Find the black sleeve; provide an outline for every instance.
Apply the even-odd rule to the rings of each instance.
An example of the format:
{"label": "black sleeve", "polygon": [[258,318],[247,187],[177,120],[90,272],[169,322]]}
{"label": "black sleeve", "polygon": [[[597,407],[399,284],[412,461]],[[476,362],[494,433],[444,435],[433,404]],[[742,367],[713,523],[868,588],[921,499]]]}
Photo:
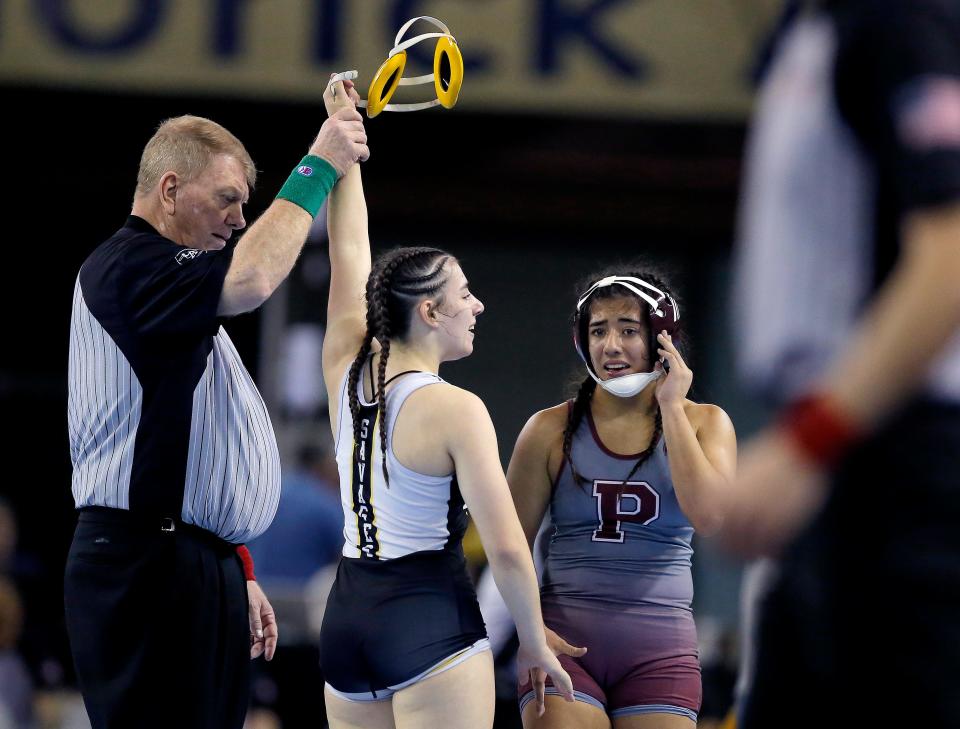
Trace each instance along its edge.
{"label": "black sleeve", "polygon": [[128,242],[118,283],[118,291],[126,319],[133,332],[145,336],[187,335],[204,336],[215,334],[219,326],[217,312],[226,274],[232,259],[232,246],[220,251],[202,251],[181,247],[157,235],[143,234]]}
{"label": "black sleeve", "polygon": [[900,213],[960,199],[960,4],[954,0],[853,0],[838,11],[839,44],[836,77],[838,102],[846,119],[876,161],[882,185],[892,192]]}

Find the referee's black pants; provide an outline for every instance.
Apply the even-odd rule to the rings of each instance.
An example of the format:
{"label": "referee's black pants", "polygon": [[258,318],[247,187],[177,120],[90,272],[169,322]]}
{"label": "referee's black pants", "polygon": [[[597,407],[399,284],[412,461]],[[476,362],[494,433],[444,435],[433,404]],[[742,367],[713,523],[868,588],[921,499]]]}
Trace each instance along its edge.
{"label": "referee's black pants", "polygon": [[233,546],[202,530],[166,520],[138,518],[125,510],[82,509],[67,563],[65,579],[66,622],[80,687],[93,729],[241,729],[249,700],[249,629],[246,585],[241,564]]}
{"label": "referee's black pants", "polygon": [[739,725],[744,729],[878,726],[960,728],[960,406],[920,401],[907,408],[848,456],[836,473],[830,499],[820,515],[783,556],[779,578],[764,602],[759,631],[755,678]]}

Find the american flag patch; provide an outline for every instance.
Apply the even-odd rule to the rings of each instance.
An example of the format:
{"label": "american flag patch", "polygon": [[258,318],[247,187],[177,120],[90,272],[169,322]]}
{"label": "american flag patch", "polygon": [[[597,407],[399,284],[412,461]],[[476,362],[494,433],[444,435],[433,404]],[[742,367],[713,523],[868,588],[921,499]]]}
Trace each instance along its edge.
{"label": "american flag patch", "polygon": [[903,144],[918,151],[927,151],[939,148],[960,148],[960,78],[948,76],[925,76],[910,83],[896,95],[894,114],[897,131]]}

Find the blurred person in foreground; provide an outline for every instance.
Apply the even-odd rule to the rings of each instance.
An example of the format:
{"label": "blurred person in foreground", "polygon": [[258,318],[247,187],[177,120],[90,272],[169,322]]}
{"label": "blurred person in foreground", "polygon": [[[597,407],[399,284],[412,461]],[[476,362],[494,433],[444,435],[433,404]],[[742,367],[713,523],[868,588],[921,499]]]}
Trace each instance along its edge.
{"label": "blurred person in foreground", "polygon": [[177,726],[186,729],[240,729],[248,706],[250,658],[273,655],[278,633],[272,608],[254,579],[252,563],[243,543],[266,530],[274,516],[280,491],[280,463],[274,432],[262,399],[221,324],[227,318],[260,307],[291,271],[319,207],[337,178],[368,155],[362,119],[353,109],[328,120],[276,199],[237,244],[230,239],[246,225],[243,211],[257,172],[243,144],[220,124],[192,115],[163,122],[143,150],[131,215],[113,236],[94,250],[81,267],[75,289],[70,341],[68,417],[75,503],[80,515],[67,563],[65,583],[66,620],[80,688],[94,729],[120,729]]}
{"label": "blurred person in foreground", "polygon": [[744,447],[724,533],[728,543],[745,555],[781,555],[781,572],[762,607],[754,682],[742,714],[743,727],[908,725],[960,726],[960,530],[960,34],[960,2],[941,0],[845,0],[801,3],[776,41],[751,132],[743,193],[735,296],[741,372],[749,384],[784,408],[779,421]]}

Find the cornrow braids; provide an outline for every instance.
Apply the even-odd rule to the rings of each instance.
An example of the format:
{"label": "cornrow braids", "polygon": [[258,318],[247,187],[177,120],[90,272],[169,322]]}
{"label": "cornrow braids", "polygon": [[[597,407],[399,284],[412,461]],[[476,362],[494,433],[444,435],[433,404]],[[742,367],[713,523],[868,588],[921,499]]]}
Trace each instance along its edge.
{"label": "cornrow braids", "polygon": [[[360,349],[350,369],[348,396],[351,410],[355,449],[360,445],[360,409],[358,387],[361,371],[370,354],[373,338],[377,340],[381,346],[375,394],[380,424],[380,441],[382,457],[382,470],[385,482],[389,486],[386,452],[388,437],[385,385],[385,375],[391,347],[391,339],[404,337],[409,329],[411,307],[416,298],[434,293],[442,288],[446,281],[443,271],[450,256],[442,251],[433,248],[418,247],[394,249],[379,260],[367,280],[366,289],[367,310],[366,315],[367,331]],[[416,265],[419,259],[425,259],[421,265]]]}
{"label": "cornrow braids", "polygon": [[387,432],[385,382],[385,374],[387,362],[390,354],[390,340],[388,335],[382,342],[377,377],[377,401],[380,424],[380,440],[382,459],[382,471],[385,483],[389,488],[389,477],[386,460]]}
{"label": "cornrow braids", "polygon": [[374,293],[376,289],[374,276],[371,271],[365,286],[365,296],[368,303],[366,314],[366,331],[360,348],[349,370],[348,385],[348,402],[351,410],[354,444],[354,457],[356,457],[360,442],[360,406],[358,392],[358,386],[363,366],[370,354],[376,329],[371,323],[371,308],[370,303],[373,299]]}

